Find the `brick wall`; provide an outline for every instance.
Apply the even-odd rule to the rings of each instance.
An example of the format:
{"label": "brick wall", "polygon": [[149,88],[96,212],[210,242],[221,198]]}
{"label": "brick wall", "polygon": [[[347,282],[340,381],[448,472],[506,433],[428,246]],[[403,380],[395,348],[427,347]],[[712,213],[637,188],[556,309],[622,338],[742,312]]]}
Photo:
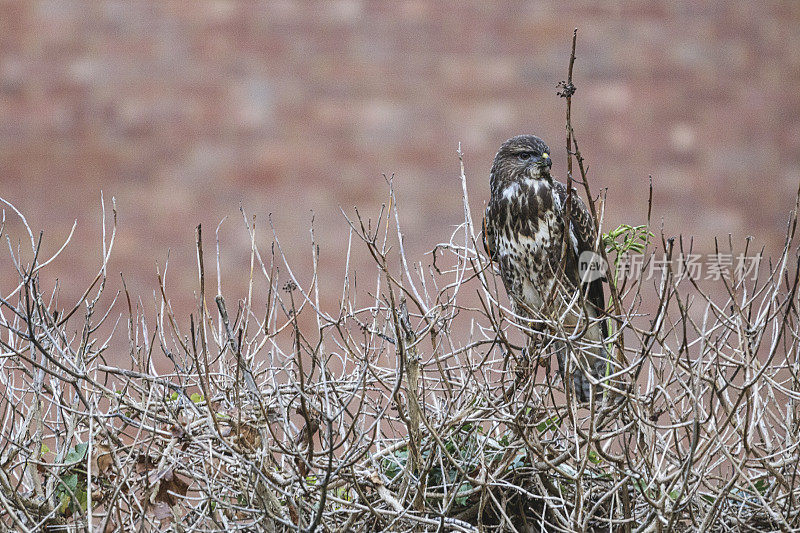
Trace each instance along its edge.
{"label": "brick wall", "polygon": [[[0,193],[26,213],[34,229],[45,229],[46,250],[55,250],[77,218],[76,243],[53,268],[68,295],[80,293],[99,262],[99,192],[116,197],[121,223],[112,270],[125,272],[131,289],[150,305],[156,265],[172,255],[170,281],[188,305],[195,284],[193,226],[203,222],[209,239],[221,218],[226,263],[246,265],[248,253],[238,205],[259,216],[261,240],[268,242],[267,213],[297,264],[310,264],[307,229],[312,209],[323,250],[324,281],[337,282],[342,264],[337,250],[345,227],[337,205],[375,213],[386,197],[382,173],[395,175],[409,250],[415,257],[446,238],[461,216],[456,147],[462,142],[475,216],[488,195],[487,171],[498,143],[519,132],[536,132],[554,148],[556,175],[565,175],[563,103],[556,95],[556,83],[565,77],[572,27],[580,27],[576,72],[575,125],[595,188],[608,187],[607,226],[645,219],[648,175],[653,175],[656,220],[663,218],[666,234],[694,235],[697,250],[711,250],[714,237],[755,235],[757,244],[778,251],[800,176],[800,4],[793,2],[653,2],[499,2],[428,2],[416,1],[252,2],[0,0]],[[241,289],[241,275],[225,282]]]}

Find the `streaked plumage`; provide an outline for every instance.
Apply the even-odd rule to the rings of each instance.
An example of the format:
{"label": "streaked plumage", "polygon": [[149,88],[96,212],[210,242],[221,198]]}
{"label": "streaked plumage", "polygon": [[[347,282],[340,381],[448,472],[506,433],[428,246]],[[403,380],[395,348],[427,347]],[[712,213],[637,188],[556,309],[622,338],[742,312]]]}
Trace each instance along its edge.
{"label": "streaked plumage", "polygon": [[[484,219],[484,246],[492,261],[496,262],[514,311],[520,316],[535,318],[537,314],[562,313],[579,286],[578,258],[583,251],[595,251],[596,231],[589,211],[573,188],[571,202],[571,229],[567,244],[564,275],[552,301],[546,301],[552,293],[560,263],[567,196],[566,185],[551,178],[549,149],[541,139],[532,135],[522,135],[508,140],[500,147],[491,170],[491,195]],[[605,322],[601,320],[592,323],[586,330],[582,340],[592,345],[576,353],[586,354],[586,359],[577,361],[597,378],[605,373],[606,353],[603,342],[607,335]],[[566,314],[564,329],[571,334],[581,319],[581,327],[586,325],[587,316],[591,319],[598,317],[605,306],[602,281],[598,279],[587,284],[585,301]],[[573,380],[579,400],[588,400],[591,394],[590,382],[581,370],[574,369]],[[558,342],[557,355],[563,376],[567,346]]]}

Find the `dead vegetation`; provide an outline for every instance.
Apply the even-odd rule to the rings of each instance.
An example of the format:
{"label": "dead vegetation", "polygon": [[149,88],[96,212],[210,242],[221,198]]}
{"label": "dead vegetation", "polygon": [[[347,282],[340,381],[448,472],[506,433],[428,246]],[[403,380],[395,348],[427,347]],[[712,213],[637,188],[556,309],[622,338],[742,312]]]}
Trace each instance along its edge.
{"label": "dead vegetation", "polygon": [[[276,238],[268,249],[261,249],[251,217],[243,216],[243,230],[250,234],[249,292],[239,298],[226,297],[221,290],[219,244],[212,255],[197,227],[198,307],[188,319],[174,314],[162,271],[152,321],[124,290],[101,307],[108,284],[106,264],[114,243],[115,217],[104,218],[103,264],[81,300],[65,306],[41,289],[50,259],[40,258],[41,241],[12,205],[4,211],[19,218],[29,234],[29,254],[7,239],[19,284],[0,299],[0,528],[9,531],[224,531],[794,531],[800,529],[800,384],[798,292],[797,206],[790,216],[784,252],[753,275],[733,269],[720,275],[716,291],[690,273],[681,241],[648,238],[649,226],[606,231],[603,250],[612,266],[613,291],[608,316],[617,363],[597,385],[606,392],[591,404],[578,404],[548,362],[554,339],[569,343],[579,354],[582,330],[564,330],[557,317],[539,316],[543,331],[523,356],[529,325],[520,325],[504,302],[505,295],[480,246],[480,228],[471,217],[463,168],[464,221],[424,264],[405,256],[398,204],[390,185],[387,205],[374,220],[352,213],[343,228],[348,265],[340,288],[319,287],[318,246],[311,242],[314,273],[308,282],[296,278]],[[363,271],[356,286],[349,264],[355,249],[367,250],[376,266],[368,288]],[[568,124],[568,144],[577,157],[581,183],[592,198],[578,146]],[[322,308],[320,291],[341,293],[338,307]],[[119,335],[127,339],[129,354],[108,353]],[[623,269],[622,257],[634,253],[643,259],[634,269]],[[155,361],[170,360],[172,372],[156,372]],[[651,279],[653,261],[662,261],[657,276]],[[602,200],[591,206],[602,221]],[[99,336],[116,322],[111,338]]]}

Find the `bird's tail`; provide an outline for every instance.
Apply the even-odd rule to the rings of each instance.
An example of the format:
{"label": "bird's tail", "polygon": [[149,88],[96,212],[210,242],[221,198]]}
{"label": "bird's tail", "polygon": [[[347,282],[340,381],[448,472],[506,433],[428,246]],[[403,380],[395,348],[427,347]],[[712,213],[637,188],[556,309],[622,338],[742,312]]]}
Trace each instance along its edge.
{"label": "bird's tail", "polygon": [[588,327],[582,339],[572,345],[577,349],[571,350],[569,345],[563,341],[556,341],[556,354],[559,365],[559,371],[566,386],[571,384],[579,401],[586,402],[592,397],[599,398],[604,390],[602,383],[606,380],[610,369],[609,364],[610,360],[605,345],[605,337],[599,322],[595,322]]}

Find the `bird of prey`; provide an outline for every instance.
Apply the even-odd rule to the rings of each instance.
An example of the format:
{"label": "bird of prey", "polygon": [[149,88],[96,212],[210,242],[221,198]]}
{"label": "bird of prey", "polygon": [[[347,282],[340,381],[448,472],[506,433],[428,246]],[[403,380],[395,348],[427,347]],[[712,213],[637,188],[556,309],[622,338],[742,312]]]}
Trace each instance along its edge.
{"label": "bird of prey", "polygon": [[[552,317],[560,321],[567,335],[578,336],[571,344],[582,348],[574,350],[576,365],[571,366],[572,383],[579,401],[589,401],[593,388],[587,374],[599,378],[605,374],[607,358],[604,342],[607,336],[607,326],[601,316],[605,306],[602,278],[590,280],[579,275],[578,260],[582,253],[595,251],[596,232],[591,213],[573,188],[569,202],[571,219],[562,271],[562,252],[568,187],[552,178],[550,150],[541,139],[533,135],[520,135],[504,142],[495,156],[490,175],[491,195],[484,218],[484,247],[492,262],[497,264],[514,313],[525,319]],[[555,342],[560,373],[563,377],[571,351],[565,342]]]}

